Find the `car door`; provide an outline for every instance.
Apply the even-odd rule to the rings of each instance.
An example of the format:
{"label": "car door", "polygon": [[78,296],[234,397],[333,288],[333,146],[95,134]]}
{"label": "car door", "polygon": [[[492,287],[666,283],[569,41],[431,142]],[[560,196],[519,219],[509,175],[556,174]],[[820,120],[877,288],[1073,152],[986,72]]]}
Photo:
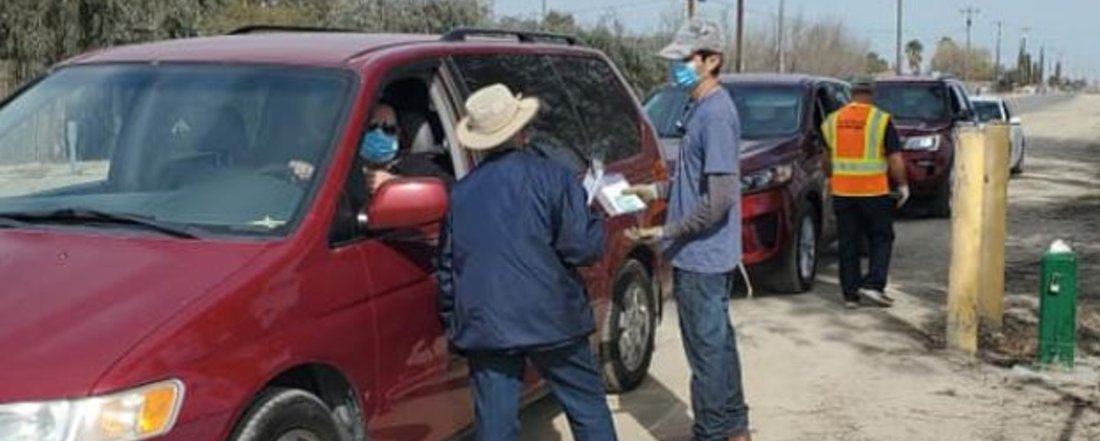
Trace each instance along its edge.
{"label": "car door", "polygon": [[[374,362],[376,388],[362,392],[374,405],[368,418],[367,433],[370,440],[417,441],[446,439],[470,423],[469,417],[456,410],[455,402],[465,383],[465,378],[455,383],[450,376],[448,350],[437,306],[436,262],[439,226],[432,228],[371,232],[358,224],[357,215],[362,207],[369,205],[370,196],[362,170],[364,163],[358,159],[347,177],[336,225],[329,240],[335,250],[357,252],[361,257],[360,266],[366,285],[361,288],[372,303],[376,320],[364,324],[363,332],[373,332],[379,345]],[[380,88],[361,98],[370,102],[371,109],[362,120],[349,122],[357,127],[360,143],[365,137],[373,111],[385,85],[396,83],[396,72],[378,73],[373,71],[369,76],[382,76],[386,79]]]}
{"label": "car door", "polygon": [[[829,115],[839,110],[849,103],[850,95],[847,86],[833,82],[823,82],[820,87],[815,106],[822,115],[822,122]],[[822,230],[821,235],[823,240],[830,241],[837,237],[837,224],[834,210],[832,210],[832,198],[829,179],[822,169]],[[831,154],[829,148],[820,132],[820,124],[814,128],[819,134],[822,156]]]}

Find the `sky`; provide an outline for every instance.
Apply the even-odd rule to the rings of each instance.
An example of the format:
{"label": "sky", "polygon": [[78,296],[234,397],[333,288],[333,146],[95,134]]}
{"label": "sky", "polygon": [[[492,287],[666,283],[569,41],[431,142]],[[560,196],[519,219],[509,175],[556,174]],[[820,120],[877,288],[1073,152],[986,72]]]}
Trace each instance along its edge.
{"label": "sky", "polygon": [[[1006,65],[1014,65],[1026,27],[1028,31],[1028,45],[1038,57],[1039,46],[1046,46],[1048,59],[1063,59],[1068,73],[1078,77],[1100,78],[1100,0],[904,0],[904,41],[920,38],[926,47],[925,58],[930,59],[935,43],[946,35],[961,43],[966,39],[965,17],[961,11],[969,6],[981,11],[974,17],[972,32],[973,45],[995,51],[998,20],[1003,22],[1002,57]],[[807,18],[844,18],[854,32],[870,40],[874,50],[893,62],[897,0],[786,0],[787,15]],[[630,30],[644,32],[656,28],[662,14],[674,13],[683,9],[687,0],[545,0],[549,9],[572,13],[583,23],[591,23],[609,11],[615,11]],[[745,0],[747,21],[758,24],[775,24],[780,0]],[[494,11],[497,15],[522,15],[537,17],[542,11],[542,0],[495,0]],[[723,8],[734,7],[736,0],[701,0],[698,10],[700,16],[717,18]]]}

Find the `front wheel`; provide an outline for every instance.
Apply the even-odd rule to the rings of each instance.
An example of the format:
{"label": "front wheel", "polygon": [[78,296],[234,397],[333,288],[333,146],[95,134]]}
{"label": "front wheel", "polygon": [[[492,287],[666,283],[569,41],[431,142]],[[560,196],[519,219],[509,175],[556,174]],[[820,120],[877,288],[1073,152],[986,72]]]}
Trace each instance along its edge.
{"label": "front wheel", "polygon": [[652,281],[644,266],[638,262],[631,260],[623,267],[615,281],[613,299],[605,324],[604,331],[606,336],[601,353],[603,375],[606,387],[611,392],[617,393],[629,391],[640,385],[647,375],[655,347],[655,329],[657,321],[657,301]]}
{"label": "front wheel", "polygon": [[294,389],[273,388],[262,393],[256,400],[241,422],[231,440],[236,441],[341,441],[337,424],[328,406],[316,396],[305,391]]}
{"label": "front wheel", "polygon": [[777,264],[774,269],[770,270],[767,279],[769,288],[780,293],[800,293],[808,291],[813,287],[817,273],[819,237],[820,230],[818,216],[813,207],[808,204],[799,209],[793,229],[792,238],[786,249],[778,258]]}
{"label": "front wheel", "polygon": [[940,188],[934,196],[931,202],[931,215],[936,218],[949,218],[952,216],[953,180],[954,177],[953,172],[948,179],[944,181]]}

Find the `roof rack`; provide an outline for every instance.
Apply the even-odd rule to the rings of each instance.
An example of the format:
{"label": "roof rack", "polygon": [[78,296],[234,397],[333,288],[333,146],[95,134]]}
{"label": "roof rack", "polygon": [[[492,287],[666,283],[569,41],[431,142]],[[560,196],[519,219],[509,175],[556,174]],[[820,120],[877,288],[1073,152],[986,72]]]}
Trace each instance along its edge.
{"label": "roof rack", "polygon": [[451,30],[441,37],[441,41],[452,42],[466,41],[470,36],[479,37],[503,37],[514,38],[523,43],[536,43],[557,42],[572,46],[579,46],[584,44],[578,37],[560,34],[537,32],[515,31],[496,29],[468,27],[460,27]]}
{"label": "roof rack", "polygon": [[241,35],[259,33],[284,32],[319,32],[336,33],[357,32],[349,29],[298,26],[282,25],[249,25],[232,30],[226,35]]}

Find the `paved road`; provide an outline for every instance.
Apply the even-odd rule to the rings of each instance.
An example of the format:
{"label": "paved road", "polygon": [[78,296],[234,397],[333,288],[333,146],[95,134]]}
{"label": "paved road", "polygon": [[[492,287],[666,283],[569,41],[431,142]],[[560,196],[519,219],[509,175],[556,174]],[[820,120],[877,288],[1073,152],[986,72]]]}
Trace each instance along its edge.
{"label": "paved road", "polygon": [[[738,328],[756,439],[774,441],[871,441],[1100,440],[1100,416],[1095,391],[1047,381],[1022,381],[1011,371],[946,353],[941,348],[950,225],[944,220],[906,219],[898,224],[899,241],[892,287],[901,304],[890,311],[867,309],[851,312],[840,309],[834,252],[830,252],[816,291],[800,296],[773,296],[735,300],[733,314]],[[1010,261],[1030,262],[1015,273],[1033,272],[1035,256],[1052,232],[1044,231],[1044,221],[1032,214],[1072,200],[1068,190],[1043,193],[1048,185],[1068,185],[1078,190],[1095,188],[1094,182],[1074,175],[1055,183],[1047,182],[1066,169],[1067,152],[1100,152],[1093,143],[1100,135],[1100,98],[1057,97],[1028,101],[1025,113],[1033,141],[1028,174],[1012,183]],[[610,399],[622,441],[689,440],[691,422],[686,364],[678,335],[675,308],[671,308],[658,333],[658,349],[649,379],[638,391]],[[547,398],[525,412],[523,440],[540,441],[571,440],[565,420],[554,401]],[[1031,281],[1010,275],[1010,290],[1026,301]],[[1100,170],[1100,155],[1078,165],[1081,174]],[[1100,385],[1086,366],[1073,379]],[[1061,222],[1081,229],[1082,222],[1068,215]],[[1067,119],[1076,122],[1076,130],[1067,130]]]}

